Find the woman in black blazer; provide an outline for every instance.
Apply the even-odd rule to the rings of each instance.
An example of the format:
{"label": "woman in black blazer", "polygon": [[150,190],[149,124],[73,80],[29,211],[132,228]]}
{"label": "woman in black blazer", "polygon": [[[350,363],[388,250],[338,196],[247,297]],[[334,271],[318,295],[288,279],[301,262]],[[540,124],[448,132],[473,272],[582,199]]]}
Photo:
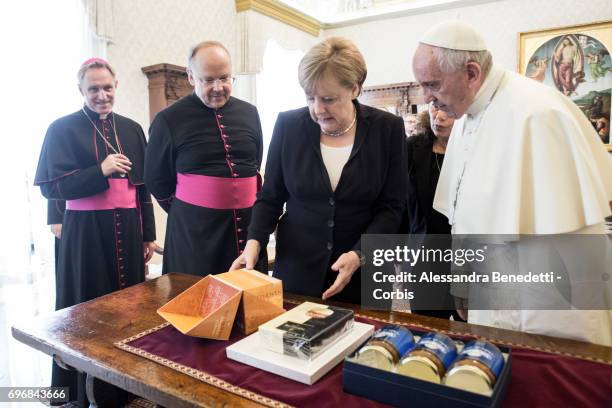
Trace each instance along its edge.
{"label": "woman in black blazer", "polygon": [[[433,201],[447,145],[454,122],[454,118],[430,105],[428,112],[420,112],[417,125],[419,133],[407,139],[410,191],[417,193],[408,199],[416,202],[418,216],[409,217],[409,233],[450,234],[451,228],[447,217],[437,211],[433,207]],[[412,210],[414,213],[414,206],[410,206]]]}
{"label": "woman in black blazer", "polygon": [[282,113],[278,116],[268,154],[264,185],[254,206],[245,251],[231,266],[253,268],[261,247],[266,245],[269,235],[278,227],[274,276],[283,280],[284,291],[360,304],[360,267],[365,260],[360,252],[361,234],[397,233],[404,212],[407,177],[404,124],[400,117],[360,104],[356,100],[366,76],[366,67],[362,56],[352,42],[334,36],[313,47],[300,62],[299,79],[307,97],[308,107]]}
{"label": "woman in black blazer", "polygon": [[[433,201],[447,145],[454,122],[452,117],[430,105],[428,112],[420,112],[418,119],[419,133],[407,139],[409,171],[409,191],[415,193],[408,196],[408,228],[402,232],[414,234],[428,234],[424,243],[427,248],[436,248],[445,249],[451,247],[451,227],[446,216],[433,209]],[[438,284],[429,283],[421,285],[412,285],[415,292],[415,297],[411,302],[411,308],[413,313],[447,319],[452,315],[455,320],[462,320],[454,308],[454,302],[450,293],[448,284]],[[439,263],[420,264],[415,268],[419,271],[426,270],[441,274],[450,274],[450,263]]]}

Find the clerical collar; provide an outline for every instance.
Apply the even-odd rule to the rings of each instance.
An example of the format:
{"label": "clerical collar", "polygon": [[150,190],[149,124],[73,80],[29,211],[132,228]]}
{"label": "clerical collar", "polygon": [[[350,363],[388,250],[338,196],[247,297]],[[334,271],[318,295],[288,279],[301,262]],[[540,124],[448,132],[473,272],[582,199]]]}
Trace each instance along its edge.
{"label": "clerical collar", "polygon": [[475,116],[486,108],[500,84],[504,76],[504,70],[493,65],[488,75],[480,89],[477,93],[473,103],[470,106],[467,111],[468,116]]}
{"label": "clerical collar", "polygon": [[233,102],[234,101],[234,97],[230,95],[230,96],[227,101],[224,105],[218,108],[212,108],[206,105],[194,91],[191,95],[190,95],[195,102],[202,107],[208,110],[213,111],[221,111],[226,108],[230,106]]}
{"label": "clerical collar", "polygon": [[96,112],[91,109],[85,104],[84,104],[83,108],[89,117],[89,118],[94,119],[101,119],[101,120],[109,118],[112,112],[107,114],[100,114]]}

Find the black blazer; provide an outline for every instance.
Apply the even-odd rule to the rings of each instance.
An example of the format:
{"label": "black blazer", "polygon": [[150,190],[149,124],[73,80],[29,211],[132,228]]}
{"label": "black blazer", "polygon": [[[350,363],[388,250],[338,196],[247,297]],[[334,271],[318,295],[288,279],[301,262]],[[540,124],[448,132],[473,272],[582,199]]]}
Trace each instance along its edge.
{"label": "black blazer", "polygon": [[[403,227],[402,232],[416,234],[437,234],[425,236],[422,244],[427,248],[444,250],[451,247],[451,227],[448,223],[448,219],[442,214],[433,209],[433,204],[436,188],[436,181],[435,174],[439,171],[432,161],[434,160],[432,150],[435,136],[430,132],[417,135],[407,138],[408,156],[408,179],[407,216],[408,222]],[[450,284],[446,283],[413,283],[408,286],[415,292],[415,297],[411,301],[411,307],[414,313],[443,318],[448,318],[454,309],[454,301],[449,292]],[[430,271],[438,275],[445,275],[450,273],[450,263],[432,262],[433,263],[420,262],[413,268],[416,273],[423,271]]]}
{"label": "black blazer", "polygon": [[[433,209],[433,201],[436,189],[434,182],[434,175],[432,171],[432,152],[434,137],[431,132],[408,137],[407,142],[409,182],[407,200],[407,210],[408,226],[402,232],[425,234],[450,234],[451,228],[447,221],[445,216]],[[433,231],[431,225],[435,225]]]}
{"label": "black blazer", "polygon": [[[263,187],[254,206],[248,233],[248,239],[257,239],[263,246],[278,224],[274,276],[283,280],[284,290],[294,293],[320,297],[337,275],[329,269],[341,254],[360,247],[361,234],[397,233],[404,212],[407,180],[405,132],[402,118],[355,102],[357,110],[357,125],[354,145],[348,161],[344,167],[337,188],[333,192],[320,150],[320,127],[311,119],[307,107],[282,113],[278,117],[269,149]],[[348,286],[335,299],[356,303],[360,303],[360,270],[356,270]],[[281,213],[286,202],[286,212]]]}

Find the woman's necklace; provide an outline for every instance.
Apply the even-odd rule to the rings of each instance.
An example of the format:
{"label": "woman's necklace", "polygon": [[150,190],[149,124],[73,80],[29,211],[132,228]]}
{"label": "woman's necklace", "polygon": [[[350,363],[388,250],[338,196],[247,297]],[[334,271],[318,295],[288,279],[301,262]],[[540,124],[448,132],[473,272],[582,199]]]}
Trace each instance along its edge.
{"label": "woman's necklace", "polygon": [[[104,136],[98,128],[93,120],[89,116],[83,107],[81,110],[95,129],[97,133],[96,133],[107,146],[116,154],[123,153],[117,151]],[[113,131],[116,143],[120,150],[121,150],[118,140],[116,129],[115,116],[113,113],[112,117],[113,123],[112,128],[113,126]],[[127,176],[123,173],[120,173],[118,176],[123,177]]]}
{"label": "woman's necklace", "polygon": [[435,160],[437,166],[438,172],[439,175],[441,172],[441,166],[440,166],[438,158],[441,154],[434,152]]}
{"label": "woman's necklace", "polygon": [[[438,137],[436,136],[432,149],[435,159],[439,175],[441,171],[441,166],[439,162],[439,156],[443,156],[446,149],[446,144],[442,143]],[[441,149],[442,153],[437,152]]]}
{"label": "woman's necklace", "polygon": [[322,133],[327,136],[334,137],[338,137],[344,135],[354,127],[356,123],[357,113],[356,108],[355,111],[353,119],[349,126],[344,129],[341,130],[336,132],[328,132],[324,130],[321,127],[321,133]]}

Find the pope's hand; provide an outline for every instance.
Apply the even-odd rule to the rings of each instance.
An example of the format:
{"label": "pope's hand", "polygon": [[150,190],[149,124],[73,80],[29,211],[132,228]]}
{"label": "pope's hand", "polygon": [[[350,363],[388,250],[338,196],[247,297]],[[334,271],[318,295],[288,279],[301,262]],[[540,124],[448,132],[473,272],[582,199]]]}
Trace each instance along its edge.
{"label": "pope's hand", "polygon": [[260,251],[261,247],[259,241],[253,239],[248,240],[242,253],[232,264],[230,268],[230,271],[244,268],[249,269],[254,269],[256,263],[259,256]]}

